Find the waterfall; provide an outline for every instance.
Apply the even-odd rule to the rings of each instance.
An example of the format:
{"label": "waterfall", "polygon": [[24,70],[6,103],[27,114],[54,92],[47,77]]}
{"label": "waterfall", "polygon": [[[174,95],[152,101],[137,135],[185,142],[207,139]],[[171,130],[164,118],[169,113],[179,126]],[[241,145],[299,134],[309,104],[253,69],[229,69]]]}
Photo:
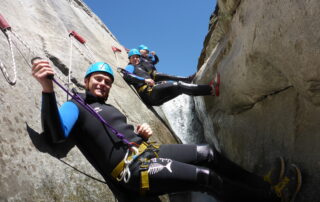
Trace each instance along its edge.
{"label": "waterfall", "polygon": [[182,142],[186,144],[193,143],[205,143],[203,126],[196,114],[194,100],[189,96],[185,95],[181,95],[168,102],[164,103],[161,107],[162,111],[164,112],[165,116],[176,135],[180,138]]}
{"label": "waterfall", "polygon": [[[193,144],[191,143],[197,144],[206,143],[204,135],[209,132],[205,132],[202,122],[204,121],[205,125],[209,125],[208,120],[206,115],[200,115],[201,121],[198,116],[195,106],[203,108],[200,110],[202,114],[204,110],[204,103],[197,100],[196,101],[190,96],[184,95],[180,95],[174,99],[163,104],[161,108],[172,129],[175,133],[181,140],[185,144]],[[206,194],[198,192],[192,192],[189,199],[185,202],[194,202],[198,201],[209,202],[217,202],[214,198]]]}

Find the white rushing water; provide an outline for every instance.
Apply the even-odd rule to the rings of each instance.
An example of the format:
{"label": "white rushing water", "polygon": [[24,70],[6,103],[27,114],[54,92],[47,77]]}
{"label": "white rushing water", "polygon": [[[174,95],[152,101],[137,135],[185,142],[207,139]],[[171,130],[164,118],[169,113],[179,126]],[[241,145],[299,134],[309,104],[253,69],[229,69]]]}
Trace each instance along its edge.
{"label": "white rushing water", "polygon": [[[181,95],[176,98],[170,101],[163,104],[161,108],[167,119],[172,129],[175,133],[181,140],[184,144],[201,143],[205,143],[203,124],[200,121],[196,113],[195,106],[195,102],[191,96]],[[210,196],[206,194],[198,192],[192,192],[190,201],[188,200],[187,202],[196,202],[200,201],[205,202],[216,202],[216,200]],[[197,101],[196,103],[198,107],[204,108],[201,104],[203,105],[205,103]],[[202,121],[204,116],[201,116]]]}
{"label": "white rushing water", "polygon": [[171,127],[175,133],[181,140],[184,143],[204,143],[203,130],[202,124],[200,122],[195,113],[194,102],[192,97],[185,95],[181,95],[176,98],[168,102],[164,103],[161,107]]}

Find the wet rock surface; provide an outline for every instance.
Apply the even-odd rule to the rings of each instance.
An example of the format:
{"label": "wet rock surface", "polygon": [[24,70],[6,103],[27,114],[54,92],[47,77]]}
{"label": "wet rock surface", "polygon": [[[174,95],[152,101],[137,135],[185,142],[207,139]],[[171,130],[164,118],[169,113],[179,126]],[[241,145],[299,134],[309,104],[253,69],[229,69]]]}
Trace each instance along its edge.
{"label": "wet rock surface", "polygon": [[288,164],[293,163],[297,164],[303,172],[303,187],[296,201],[318,201],[318,196],[320,178],[318,174],[319,166],[319,133],[320,129],[319,106],[319,82],[320,78],[319,37],[320,22],[318,18],[320,5],[319,1],[252,1],[220,0],[218,9],[211,19],[212,23],[206,40],[202,55],[199,60],[199,70],[196,83],[208,82],[216,71],[221,72],[221,94],[219,98],[212,97],[196,98],[196,102],[205,104],[204,108],[198,107],[198,111],[207,112],[208,117],[200,113],[203,118],[212,124],[213,130],[206,133],[206,139],[217,145],[223,153],[246,168],[259,174],[263,174],[277,156],[284,156]]}
{"label": "wet rock surface", "polygon": [[[176,143],[176,139],[172,135],[170,131],[151,110],[146,107],[116,71],[117,66],[124,67],[127,63],[127,55],[124,48],[95,14],[80,0],[49,0],[45,1],[21,0],[15,1],[3,0],[0,5],[1,13],[12,27],[11,31],[17,35],[19,40],[9,31],[5,32],[11,36],[13,44],[13,50],[15,57],[17,80],[15,85],[9,85],[4,76],[0,71],[0,194],[0,201],[115,201],[114,196],[106,185],[89,178],[72,168],[72,166],[99,179],[103,178],[95,171],[82,155],[77,148],[70,145],[65,145],[61,148],[52,147],[41,133],[40,113],[41,103],[41,87],[31,76],[30,61],[34,56],[46,57],[53,64],[57,75],[64,81],[57,80],[62,83],[67,81],[67,76],[70,65],[69,59],[70,55],[70,44],[69,31],[74,30],[87,40],[86,45],[92,52],[96,61],[105,61],[111,65],[115,73],[115,82],[108,101],[129,117],[128,121],[135,125],[145,122],[149,123],[156,133],[152,140],[162,143]],[[73,45],[72,60],[73,79],[75,86],[82,83],[85,71],[90,63],[90,54],[83,45],[75,41],[80,51]],[[13,68],[9,43],[5,34],[0,33],[0,44],[2,48],[0,59],[10,78],[14,77]],[[62,104],[67,98],[65,93],[55,86],[58,103]],[[116,57],[111,48],[114,45],[122,50]]]}

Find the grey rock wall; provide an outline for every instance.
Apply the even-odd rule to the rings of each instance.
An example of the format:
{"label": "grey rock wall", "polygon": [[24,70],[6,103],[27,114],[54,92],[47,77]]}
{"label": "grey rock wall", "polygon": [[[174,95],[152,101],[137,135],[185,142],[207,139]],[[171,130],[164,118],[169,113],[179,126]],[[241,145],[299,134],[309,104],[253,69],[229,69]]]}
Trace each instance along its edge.
{"label": "grey rock wall", "polygon": [[215,19],[208,34],[204,49],[199,63],[201,67],[197,76],[197,82],[208,82],[215,71],[221,72],[221,96],[217,98],[196,98],[198,103],[204,102],[206,106],[198,111],[206,111],[215,131],[210,134],[206,134],[207,140],[218,139],[217,144],[223,153],[246,168],[262,175],[276,156],[284,156],[288,163],[294,163],[301,167],[303,174],[303,187],[296,201],[318,201],[319,186],[320,178],[318,174],[320,167],[319,161],[320,125],[319,90],[320,74],[319,70],[320,58],[320,34],[320,1],[308,1],[290,0],[276,1],[270,0],[258,1],[219,0],[218,4],[220,8],[214,15]]}
{"label": "grey rock wall", "polygon": [[[32,51],[27,48],[13,36],[14,52],[17,69],[17,83],[13,86],[8,84],[0,71],[0,201],[114,201],[114,197],[106,185],[91,179],[78,172],[63,162],[65,162],[97,178],[102,179],[80,153],[77,148],[72,148],[69,153],[52,149],[40,134],[42,130],[40,120],[41,94],[41,86],[32,78],[29,62],[34,56],[49,57],[55,65],[56,73],[66,81],[67,77],[63,74],[69,69],[70,41],[68,34],[70,30],[75,30],[87,40],[86,44],[96,57],[96,61],[104,61],[110,64],[115,72],[115,82],[108,102],[114,105],[128,116],[128,121],[134,125],[144,122],[148,122],[156,133],[152,140],[162,143],[172,143],[176,142],[167,127],[142,103],[138,97],[127,85],[116,71],[118,65],[124,67],[127,63],[127,55],[123,47],[95,14],[80,0],[2,0],[0,4],[1,13],[11,25],[12,29]],[[85,70],[90,65],[90,60],[82,54],[74,46],[72,62],[73,74],[78,84],[82,82]],[[10,50],[6,36],[0,32],[0,45],[1,49],[0,58],[6,68],[9,75],[13,76]],[[66,100],[66,95],[56,87],[57,98],[60,104]],[[116,46],[123,51],[116,58],[110,46]],[[62,161],[52,156],[62,157]],[[66,151],[70,148],[66,145]],[[86,56],[85,49],[82,49]]]}

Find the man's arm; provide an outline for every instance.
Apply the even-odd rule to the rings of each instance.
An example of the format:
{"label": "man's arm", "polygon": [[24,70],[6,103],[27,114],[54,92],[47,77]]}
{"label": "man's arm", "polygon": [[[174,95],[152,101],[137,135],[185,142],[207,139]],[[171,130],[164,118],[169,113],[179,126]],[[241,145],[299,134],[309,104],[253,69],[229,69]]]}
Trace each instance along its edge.
{"label": "man's arm", "polygon": [[159,58],[154,51],[152,52],[151,53],[152,57],[153,55],[152,60],[152,64],[154,65],[158,63],[159,62]]}
{"label": "man's arm", "polygon": [[57,143],[62,142],[68,137],[72,129],[78,118],[79,112],[78,108],[75,104],[71,102],[67,102],[63,104],[59,110],[58,110],[56,101],[54,93],[42,93],[42,107],[41,114],[42,126],[45,133],[50,135],[53,143]]}
{"label": "man's arm", "polygon": [[45,61],[40,59],[33,60],[32,73],[33,77],[41,84],[42,88],[42,105],[41,114],[42,124],[44,132],[50,135],[54,144],[63,141],[67,137],[71,130],[78,117],[79,112],[77,107],[67,107],[74,112],[63,113],[63,111],[67,111],[62,109],[62,113],[59,113],[53,88],[53,82],[49,77],[54,75],[53,69],[50,67],[49,62]]}
{"label": "man's arm", "polygon": [[136,84],[145,83],[151,86],[155,85],[154,84],[154,81],[151,79],[149,74],[141,69],[142,68],[137,68],[137,74],[138,75],[134,74],[134,67],[133,65],[129,65],[124,69],[129,73],[125,73],[124,75],[124,79],[129,83],[132,84]]}

